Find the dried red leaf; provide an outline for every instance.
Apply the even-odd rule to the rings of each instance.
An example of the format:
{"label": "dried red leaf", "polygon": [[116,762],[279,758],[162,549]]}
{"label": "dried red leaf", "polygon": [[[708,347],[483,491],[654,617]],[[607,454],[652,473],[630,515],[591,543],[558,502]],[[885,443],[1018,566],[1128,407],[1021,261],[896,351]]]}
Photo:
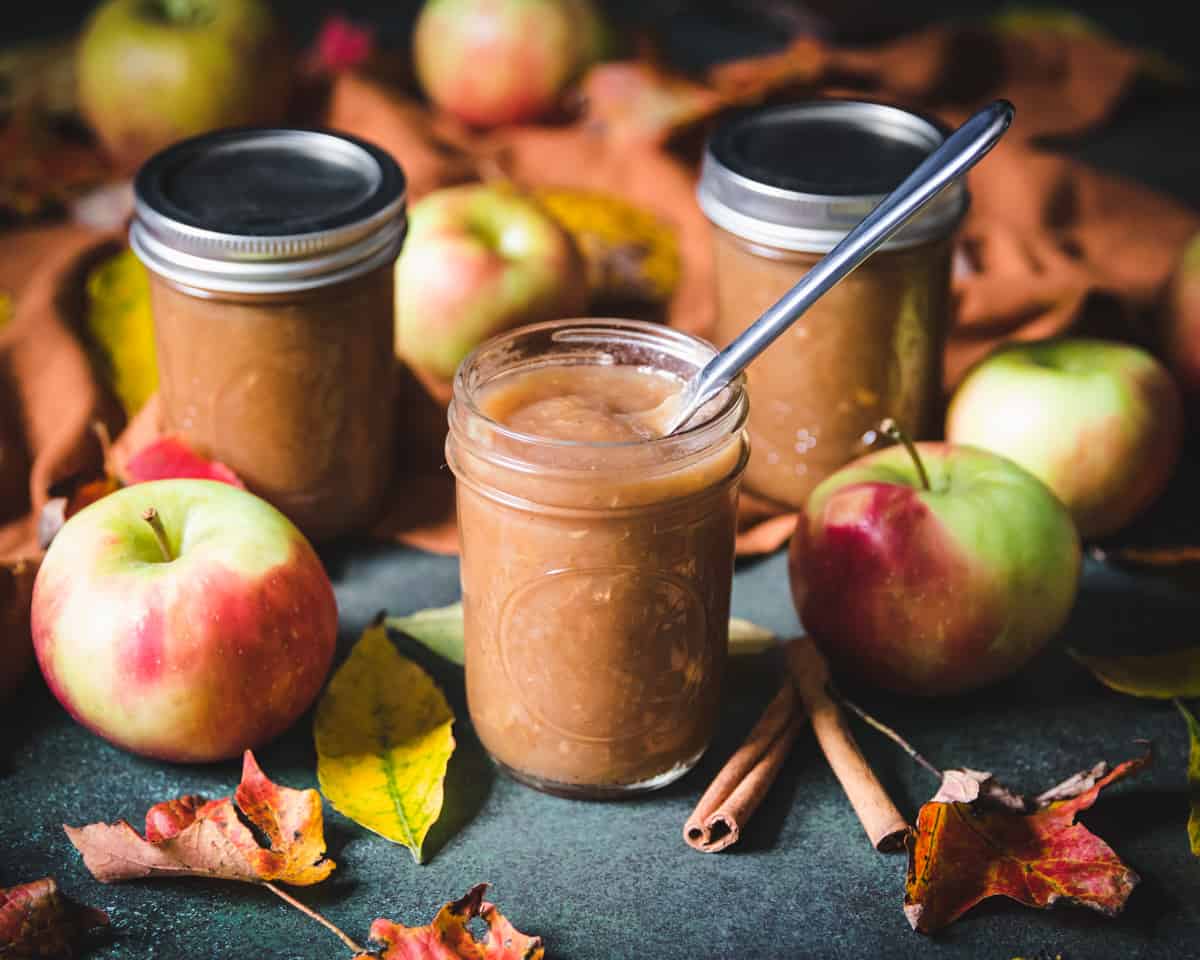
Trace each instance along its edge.
{"label": "dried red leaf", "polygon": [[332,14],[326,17],[319,29],[311,52],[308,58],[309,67],[312,71],[333,73],[354,68],[366,62],[371,56],[375,47],[375,30],[338,14]]}
{"label": "dried red leaf", "polygon": [[[96,879],[105,883],[144,877],[193,875],[248,882],[279,880],[294,885],[311,885],[324,879],[336,866],[326,857],[321,799],[316,790],[296,790],[276,785],[264,775],[250,751],[245,751],[242,778],[234,796],[205,802],[202,797],[188,796],[155,804],[146,814],[146,837],[139,835],[128,822],[97,823],[78,828],[63,825],[68,837],[84,857],[85,865]],[[261,847],[238,813],[266,836],[272,847]]]}
{"label": "dried red leaf", "polygon": [[601,131],[613,142],[663,142],[680,129],[712,115],[725,104],[723,97],[711,89],[670,74],[648,63],[632,61],[600,63],[589,71],[582,82],[587,125]]}
{"label": "dried red leaf", "polygon": [[63,895],[52,876],[6,889],[0,889],[0,958],[43,957],[74,957],[74,947],[87,932],[109,925],[109,918],[103,911],[75,903]]}
{"label": "dried red leaf", "polygon": [[223,463],[203,457],[186,444],[178,435],[166,435],[152,442],[140,450],[125,463],[123,481],[128,484],[176,478],[208,479],[226,483],[244,489],[245,485],[233,471]]}
{"label": "dried red leaf", "polygon": [[[370,929],[371,949],[378,951],[382,960],[543,960],[544,949],[541,937],[531,937],[516,930],[494,905],[483,900],[487,885],[482,883],[473,887],[461,898],[442,907],[430,925],[414,928],[409,928],[385,919],[376,919]],[[488,927],[488,935],[483,943],[477,942],[467,928],[469,921],[477,916],[482,918]]]}
{"label": "dried red leaf", "polygon": [[1034,813],[1025,815],[979,803],[929,802],[919,812],[914,836],[910,840],[904,911],[916,931],[928,934],[949,924],[982,900],[992,896],[1006,896],[1029,906],[1045,908],[1064,898],[1111,916],[1118,914],[1140,877],[1119,859],[1109,846],[1074,819],[1079,812],[1092,806],[1103,787],[1140,769],[1149,761],[1149,755],[1122,763],[1080,793],[1053,802]]}
{"label": "dried red leaf", "polygon": [[1108,550],[1098,547],[1093,547],[1090,552],[1091,556],[1099,562],[1112,563],[1119,565],[1165,568],[1188,566],[1200,563],[1200,546],[1190,545],[1177,545],[1173,546],[1140,548],[1130,547]]}

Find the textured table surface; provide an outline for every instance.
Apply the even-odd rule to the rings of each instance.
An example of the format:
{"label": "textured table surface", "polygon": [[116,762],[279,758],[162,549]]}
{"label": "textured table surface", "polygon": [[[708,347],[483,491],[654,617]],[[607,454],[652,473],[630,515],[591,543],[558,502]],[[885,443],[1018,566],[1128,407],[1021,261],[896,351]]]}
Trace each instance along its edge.
{"label": "textured table surface", "polygon": [[[1063,643],[1141,650],[1193,638],[1200,607],[1194,585],[1131,576],[1090,564],[1073,619],[1057,644],[1014,678],[975,696],[925,702],[853,691],[866,708],[903,731],[935,764],[994,770],[1018,789],[1037,791],[1103,757],[1115,762],[1141,752],[1137,738],[1152,740],[1157,758],[1145,773],[1108,789],[1084,820],[1144,877],[1122,917],[1112,922],[1075,907],[1039,912],[994,899],[930,941],[910,931],[901,910],[905,857],[874,853],[810,736],[804,734],[739,846],[719,856],[694,853],[680,838],[681,825],[713,773],[742,738],[778,681],[778,663],[772,652],[734,661],[720,737],[698,770],[658,795],[627,803],[589,803],[543,796],[493,773],[464,719],[456,727],[460,746],[450,765],[445,813],[430,838],[428,864],[415,867],[408,853],[327,809],[329,849],[340,866],[326,883],[298,893],[353,935],[363,937],[376,915],[416,925],[479,880],[492,882],[492,895],[520,928],[544,935],[551,956],[560,958],[785,956],[790,957],[1011,957],[1061,953],[1068,958],[1200,957],[1200,866],[1186,847],[1185,729],[1174,707],[1110,694],[1060,651]],[[108,746],[70,721],[35,677],[0,715],[0,886],[52,873],[70,893],[110,911],[117,935],[96,957],[333,957],[343,955],[337,941],[263,891],[237,884],[192,880],[136,882],[106,887],[92,881],[59,825],[125,817],[138,824],[149,803],[189,791],[224,796],[238,780],[238,764],[184,767],[140,760]],[[327,555],[342,613],[342,651],[380,607],[400,614],[457,597],[457,562],[399,549],[348,545]],[[784,633],[796,630],[782,554],[741,566],[735,581],[734,611]],[[865,751],[902,810],[911,816],[936,787],[930,776],[866,727],[854,727]],[[257,753],[267,774],[286,785],[315,785],[310,722],[306,717],[289,735]],[[465,717],[461,671],[402,639],[402,647],[432,671],[460,717]],[[1172,497],[1188,498],[1200,471],[1190,466],[1179,477]],[[1146,526],[1178,526],[1178,513],[1167,501]]]}
{"label": "textured table surface", "polygon": [[[874,853],[809,734],[803,736],[739,846],[715,857],[694,853],[681,841],[681,825],[712,775],[745,734],[779,680],[779,661],[771,652],[733,662],[721,734],[696,772],[655,796],[620,804],[570,801],[539,794],[493,773],[466,723],[461,671],[402,639],[400,643],[439,680],[457,714],[459,748],[450,765],[445,813],[427,843],[428,863],[417,867],[408,853],[326,809],[329,850],[340,866],[328,881],[298,894],[360,940],[378,915],[417,925],[477,881],[491,881],[491,895],[519,928],[545,936],[550,957],[564,958],[899,957],[1007,958],[1062,955],[1067,959],[1200,957],[1200,864],[1186,848],[1186,737],[1174,707],[1110,694],[1061,651],[1066,644],[1138,652],[1194,641],[1200,612],[1198,583],[1126,573],[1088,563],[1074,617],[1055,644],[1016,677],[973,696],[924,702],[851,690],[870,711],[899,729],[936,764],[992,770],[1020,790],[1037,791],[1102,758],[1115,762],[1140,753],[1139,738],[1154,742],[1155,762],[1144,773],[1108,789],[1082,819],[1143,877],[1124,914],[1113,922],[1076,907],[1036,912],[999,899],[986,902],[932,941],[911,932],[901,911],[905,857]],[[138,882],[106,887],[92,881],[59,825],[122,818],[138,823],[150,803],[186,792],[225,796],[238,780],[238,766],[181,767],[140,760],[110,747],[70,722],[35,675],[0,713],[0,887],[52,873],[69,893],[110,912],[115,935],[92,955],[104,958],[348,957],[339,942],[265,892],[244,885],[193,880]],[[1195,95],[1135,101],[1078,150],[1086,160],[1142,179],[1200,206],[1200,122]],[[398,548],[344,543],[324,554],[336,585],[342,621],[341,653],[378,609],[400,614],[457,599],[457,562]],[[787,589],[784,557],[779,554],[738,567],[733,611],[785,634],[798,629]],[[1200,464],[1195,445],[1165,499],[1126,538],[1131,541],[1197,541],[1200,531],[1195,500]],[[936,787],[930,776],[866,727],[854,725],[862,746],[901,809],[910,817]],[[310,717],[257,755],[269,776],[289,786],[315,786]]]}

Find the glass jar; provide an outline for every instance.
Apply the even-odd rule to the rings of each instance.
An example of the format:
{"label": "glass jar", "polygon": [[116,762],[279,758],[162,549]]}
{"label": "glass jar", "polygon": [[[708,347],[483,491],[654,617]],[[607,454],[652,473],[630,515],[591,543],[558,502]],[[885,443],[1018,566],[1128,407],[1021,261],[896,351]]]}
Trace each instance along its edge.
{"label": "glass jar", "polygon": [[[967,194],[960,181],[947,189],[811,308],[747,369],[747,388],[754,402],[748,425],[753,451],[746,473],[746,490],[787,508],[802,508],[810,491],[825,477],[867,450],[864,439],[884,417],[892,417],[913,436],[926,437],[936,429],[943,349],[950,321],[952,236],[966,209]],[[714,338],[719,346],[728,344],[789,289],[942,141],[944,132],[928,120],[894,107],[859,101],[828,100],[750,110],[722,123],[708,140],[697,197],[713,228],[718,306]]]}
{"label": "glass jar", "polygon": [[257,493],[281,509],[311,538],[321,540],[363,528],[374,516],[390,479],[394,458],[394,265],[405,231],[403,173],[383,150],[349,137],[305,130],[244,129],[214,133],[183,141],[152,157],[138,173],[131,246],[150,271],[163,426],[205,455],[226,463]]}
{"label": "glass jar", "polygon": [[510,376],[560,365],[619,365],[689,377],[715,353],[711,345],[655,324],[617,320],[573,320],[525,327],[487,342],[463,362],[455,380],[446,457],[457,478],[468,705],[473,725],[494,762],[520,781],[550,792],[591,798],[624,795],[662,787],[690,770],[707,747],[716,722],[726,651],[738,488],[748,453],[744,424],[748,407],[740,379],[711,403],[703,423],[674,436],[621,443],[554,440],[517,432],[484,415],[480,399]]}

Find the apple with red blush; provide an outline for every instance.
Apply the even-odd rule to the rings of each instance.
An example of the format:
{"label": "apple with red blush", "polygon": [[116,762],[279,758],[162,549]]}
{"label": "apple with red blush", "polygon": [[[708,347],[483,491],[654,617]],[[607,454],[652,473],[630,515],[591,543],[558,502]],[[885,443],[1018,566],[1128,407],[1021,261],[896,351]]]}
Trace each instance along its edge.
{"label": "apple with red blush", "polygon": [[1165,308],[1162,324],[1164,358],[1180,389],[1189,412],[1194,419],[1191,425],[1194,430],[1200,422],[1200,234],[1196,234],[1184,249],[1167,286]]}
{"label": "apple with red blush", "polygon": [[460,361],[484,339],[516,326],[578,315],[586,305],[588,292],[584,264],[570,236],[552,215],[530,196],[507,185],[477,183],[444,188],[429,193],[412,207],[407,238],[395,267],[395,348],[398,356],[415,369],[443,382],[451,379]]}
{"label": "apple with red blush", "polygon": [[1111,535],[1129,524],[1163,492],[1171,478],[1182,447],[1182,409],[1179,391],[1168,369],[1148,351],[1134,344],[1081,337],[1063,337],[1031,342],[1016,342],[998,347],[970,369],[953,394],[947,412],[944,437],[951,443],[976,445],[1011,458],[1041,479],[1065,504],[1084,539]]}
{"label": "apple with red blush", "polygon": [[604,56],[610,41],[609,27],[591,0],[427,0],[418,14],[413,33],[413,56],[416,75],[427,97],[440,108],[471,126],[485,128],[538,119],[555,110],[565,90],[589,65]]}
{"label": "apple with red blush", "polygon": [[1011,460],[979,448],[933,442],[909,443],[889,422],[880,428],[904,442],[859,458],[825,479],[810,495],[789,548],[789,573],[795,605],[803,625],[840,672],[873,685],[906,694],[936,695],[962,693],[1010,675],[1037,654],[1066,621],[1077,594],[1082,552],[1076,528],[1063,505],[1039,479]]}
{"label": "apple with red blush", "polygon": [[260,498],[236,486],[211,480],[169,479],[132,485],[111,493],[72,516],[53,539],[34,582],[31,616],[34,651],[50,690],[74,718],[117,746],[135,753],[171,761],[204,762],[230,758],[269,741],[292,725],[314,701],[331,667],[337,632],[337,607],[329,579],[309,542],[284,515]]}

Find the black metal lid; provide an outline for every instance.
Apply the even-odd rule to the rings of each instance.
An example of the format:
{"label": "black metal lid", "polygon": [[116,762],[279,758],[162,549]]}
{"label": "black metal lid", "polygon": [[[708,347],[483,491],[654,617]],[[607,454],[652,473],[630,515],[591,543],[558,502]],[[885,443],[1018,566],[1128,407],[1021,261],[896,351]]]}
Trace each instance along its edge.
{"label": "black metal lid", "polygon": [[243,292],[273,292],[325,285],[369,269],[397,253],[404,233],[405,177],[388,153],[359,139],[324,131],[280,128],[240,128],[214,132],[176,143],[147,160],[135,179],[135,220],[131,230],[131,245],[151,269],[179,282],[207,289]]}
{"label": "black metal lid", "polygon": [[[750,241],[786,249],[816,252],[828,251],[943,140],[945,132],[930,121],[899,108],[866,101],[825,100],[748,110],[727,120],[712,133],[704,158],[697,198],[708,217],[719,226]],[[965,188],[959,180],[931,202],[926,209],[884,245],[884,249],[910,246],[945,234],[959,221],[968,201]]]}

